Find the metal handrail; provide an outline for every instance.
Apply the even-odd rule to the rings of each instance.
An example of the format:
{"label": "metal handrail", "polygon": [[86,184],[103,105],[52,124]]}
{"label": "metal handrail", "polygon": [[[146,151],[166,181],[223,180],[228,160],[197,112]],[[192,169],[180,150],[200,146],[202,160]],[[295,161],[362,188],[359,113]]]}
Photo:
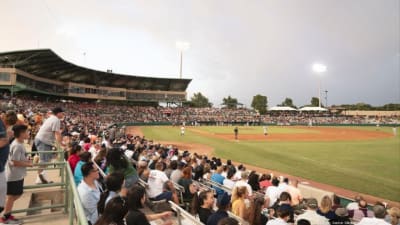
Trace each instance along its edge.
{"label": "metal handrail", "polygon": [[229,194],[230,194],[232,193],[232,189],[229,188],[214,181],[207,179],[203,179],[203,182],[211,186],[213,187],[211,188],[218,188],[228,193]]}
{"label": "metal handrail", "polygon": [[94,161],[92,161],[94,166],[97,168],[101,176],[104,178],[107,176],[105,173],[98,164]]}
{"label": "metal handrail", "polygon": [[195,217],[182,208],[178,205],[171,201],[169,201],[172,211],[173,209],[177,214],[178,224],[181,225],[182,225],[181,216],[191,221],[193,225],[205,225]]}
{"label": "metal handrail", "polygon": [[88,223],[78,192],[75,184],[74,177],[72,173],[72,171],[68,163],[66,163],[67,177],[67,179],[68,199],[69,223],[71,225],[73,225],[75,214],[77,219],[77,224],[82,225],[88,225]]}
{"label": "metal handrail", "polygon": [[229,216],[229,217],[233,218],[239,222],[239,225],[249,225],[249,222],[245,221],[245,220],[229,211],[227,211],[227,212]]}

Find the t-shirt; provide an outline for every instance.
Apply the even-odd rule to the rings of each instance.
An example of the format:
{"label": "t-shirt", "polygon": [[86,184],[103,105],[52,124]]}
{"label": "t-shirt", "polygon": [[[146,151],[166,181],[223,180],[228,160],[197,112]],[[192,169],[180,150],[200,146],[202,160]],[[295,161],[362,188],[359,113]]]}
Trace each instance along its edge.
{"label": "t-shirt", "polygon": [[6,172],[7,170],[7,181],[18,181],[23,179],[26,175],[26,167],[17,167],[13,166],[12,161],[27,161],[26,155],[26,151],[23,143],[20,143],[15,139],[12,143],[10,147],[9,158],[7,165]]}
{"label": "t-shirt", "polygon": [[126,158],[124,158],[128,166],[125,168],[121,168],[117,170],[111,165],[108,168],[108,173],[110,174],[116,171],[121,172],[123,173],[125,178],[132,176],[137,176],[137,172],[135,168],[133,167],[131,162]]}
{"label": "t-shirt", "polygon": [[236,199],[232,204],[232,213],[236,215],[236,216],[240,216],[240,210],[241,208],[245,208],[246,206],[244,200],[239,198],[240,199]]}
{"label": "t-shirt", "polygon": [[54,132],[56,131],[60,131],[60,120],[55,115],[51,115],[43,124],[40,128],[35,138],[46,144],[51,145],[53,145],[55,142],[55,136]]}
{"label": "t-shirt", "polygon": [[183,199],[185,200],[189,200],[193,199],[194,194],[190,192],[190,186],[193,182],[192,179],[181,178],[178,182],[178,184],[184,187],[185,191],[183,194]]}
{"label": "t-shirt", "polygon": [[[223,182],[225,178],[220,174],[216,173],[215,173],[211,176],[211,180],[222,185],[223,185]],[[216,187],[215,188],[217,195],[223,194],[225,192],[221,189]]]}
{"label": "t-shirt", "polygon": [[173,170],[170,177],[171,181],[176,182],[174,183],[178,183],[179,180],[183,175],[182,171],[178,169],[174,169],[176,170]]}
{"label": "t-shirt", "polygon": [[209,217],[207,221],[206,225],[217,225],[220,220],[224,218],[229,217],[228,213],[227,212],[222,210],[219,210],[217,211],[211,215]]}
{"label": "t-shirt", "polygon": [[130,210],[127,215],[126,217],[126,221],[127,225],[150,225],[150,224],[145,215],[141,211],[137,210]]}
{"label": "t-shirt", "polygon": [[77,154],[73,154],[68,157],[68,162],[71,168],[72,173],[74,173],[77,163],[80,161],[80,157]]}
{"label": "t-shirt", "polygon": [[233,189],[235,185],[235,181],[234,181],[230,179],[226,179],[228,178],[224,179],[223,184],[225,186],[231,189]]}
{"label": "t-shirt", "polygon": [[208,219],[213,212],[212,210],[208,208],[204,208],[200,207],[198,211],[198,214],[201,222],[205,224],[206,224]]}
{"label": "t-shirt", "polygon": [[148,187],[147,191],[149,198],[154,198],[161,194],[163,191],[163,186],[165,182],[169,180],[168,178],[163,171],[155,170],[151,170],[148,179],[148,183],[149,189]]}
{"label": "t-shirt", "polygon": [[293,186],[289,185],[287,189],[287,190],[289,193],[292,199],[292,205],[297,205],[299,204],[301,199],[303,198],[299,189]]}
{"label": "t-shirt", "polygon": [[[0,172],[4,172],[7,160],[8,160],[9,154],[10,145],[7,143],[6,145],[0,148]],[[7,136],[7,131],[3,122],[0,119],[0,138],[6,138]]]}
{"label": "t-shirt", "polygon": [[269,198],[269,205],[270,207],[273,206],[273,205],[277,200],[279,198],[280,192],[278,188],[279,187],[273,186],[269,186],[271,187],[268,187],[266,191],[265,196]]}

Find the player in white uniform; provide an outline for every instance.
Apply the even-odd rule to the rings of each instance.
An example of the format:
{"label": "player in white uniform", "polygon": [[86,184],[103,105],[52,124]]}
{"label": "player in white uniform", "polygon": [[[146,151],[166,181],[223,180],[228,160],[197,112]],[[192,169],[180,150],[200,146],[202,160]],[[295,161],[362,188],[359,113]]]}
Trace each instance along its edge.
{"label": "player in white uniform", "polygon": [[265,136],[269,134],[268,133],[267,126],[263,126],[263,132]]}
{"label": "player in white uniform", "polygon": [[183,136],[185,135],[185,127],[183,126],[181,126],[181,130],[180,135]]}

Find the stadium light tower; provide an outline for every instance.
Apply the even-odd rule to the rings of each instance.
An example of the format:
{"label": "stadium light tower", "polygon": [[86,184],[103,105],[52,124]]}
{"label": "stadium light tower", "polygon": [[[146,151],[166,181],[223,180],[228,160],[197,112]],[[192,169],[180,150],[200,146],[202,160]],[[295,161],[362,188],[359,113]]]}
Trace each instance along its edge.
{"label": "stadium light tower", "polygon": [[315,74],[319,75],[319,84],[318,93],[319,103],[319,107],[321,107],[321,83],[322,75],[325,71],[326,73],[327,67],[323,64],[319,63],[315,63],[312,65],[312,69]]}
{"label": "stadium light tower", "polygon": [[177,41],[176,43],[176,47],[180,52],[180,74],[179,78],[182,79],[182,72],[183,56],[183,51],[185,51],[189,49],[190,48],[190,44],[189,42]]}

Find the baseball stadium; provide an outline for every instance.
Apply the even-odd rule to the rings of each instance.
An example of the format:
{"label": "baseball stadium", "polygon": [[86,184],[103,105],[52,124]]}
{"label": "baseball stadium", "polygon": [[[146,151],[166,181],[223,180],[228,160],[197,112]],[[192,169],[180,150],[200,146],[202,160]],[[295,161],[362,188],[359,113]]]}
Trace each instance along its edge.
{"label": "baseball stadium", "polygon": [[[136,207],[143,204],[142,211],[153,224],[164,224],[167,219],[174,224],[209,224],[193,204],[208,193],[213,193],[213,201],[209,207],[215,210],[220,210],[225,207],[230,217],[242,224],[258,224],[259,214],[268,219],[274,218],[274,210],[281,212],[281,205],[286,201],[284,193],[289,193],[289,205],[293,210],[293,216],[299,221],[304,211],[318,208],[319,214],[328,218],[326,212],[321,211],[322,203],[328,201],[330,212],[337,216],[338,209],[346,210],[346,215],[351,223],[357,223],[375,210],[377,204],[387,209],[400,207],[400,135],[397,129],[400,123],[400,111],[354,111],[345,109],[313,107],[298,109],[279,107],[271,108],[264,115],[253,109],[242,107],[218,107],[197,108],[186,105],[188,86],[197,80],[119,74],[91,69],[68,62],[50,49],[34,49],[0,53],[0,104],[2,111],[3,130],[14,130],[16,140],[23,140],[29,163],[23,185],[23,194],[17,202],[7,190],[7,203],[4,223],[17,217],[23,219],[25,224],[104,224],[106,213],[119,214],[112,206],[127,197],[128,206]],[[42,131],[51,118],[59,118],[59,126],[52,144],[43,144]],[[90,188],[90,183],[102,186],[102,191],[97,196],[108,196],[93,199],[85,194],[85,187]],[[253,213],[245,216],[237,212],[234,199],[243,199]],[[21,139],[16,127],[26,127],[27,137]],[[126,225],[134,218],[130,210],[127,216],[122,215]],[[137,194],[144,190],[146,194],[137,199]],[[14,207],[10,210],[9,201],[15,201]],[[230,209],[226,208],[230,198],[232,202]],[[109,198],[109,203],[97,204]],[[116,196],[123,196],[111,198],[111,191]],[[261,200],[263,207],[256,207]],[[42,157],[46,153],[50,158]]]}

